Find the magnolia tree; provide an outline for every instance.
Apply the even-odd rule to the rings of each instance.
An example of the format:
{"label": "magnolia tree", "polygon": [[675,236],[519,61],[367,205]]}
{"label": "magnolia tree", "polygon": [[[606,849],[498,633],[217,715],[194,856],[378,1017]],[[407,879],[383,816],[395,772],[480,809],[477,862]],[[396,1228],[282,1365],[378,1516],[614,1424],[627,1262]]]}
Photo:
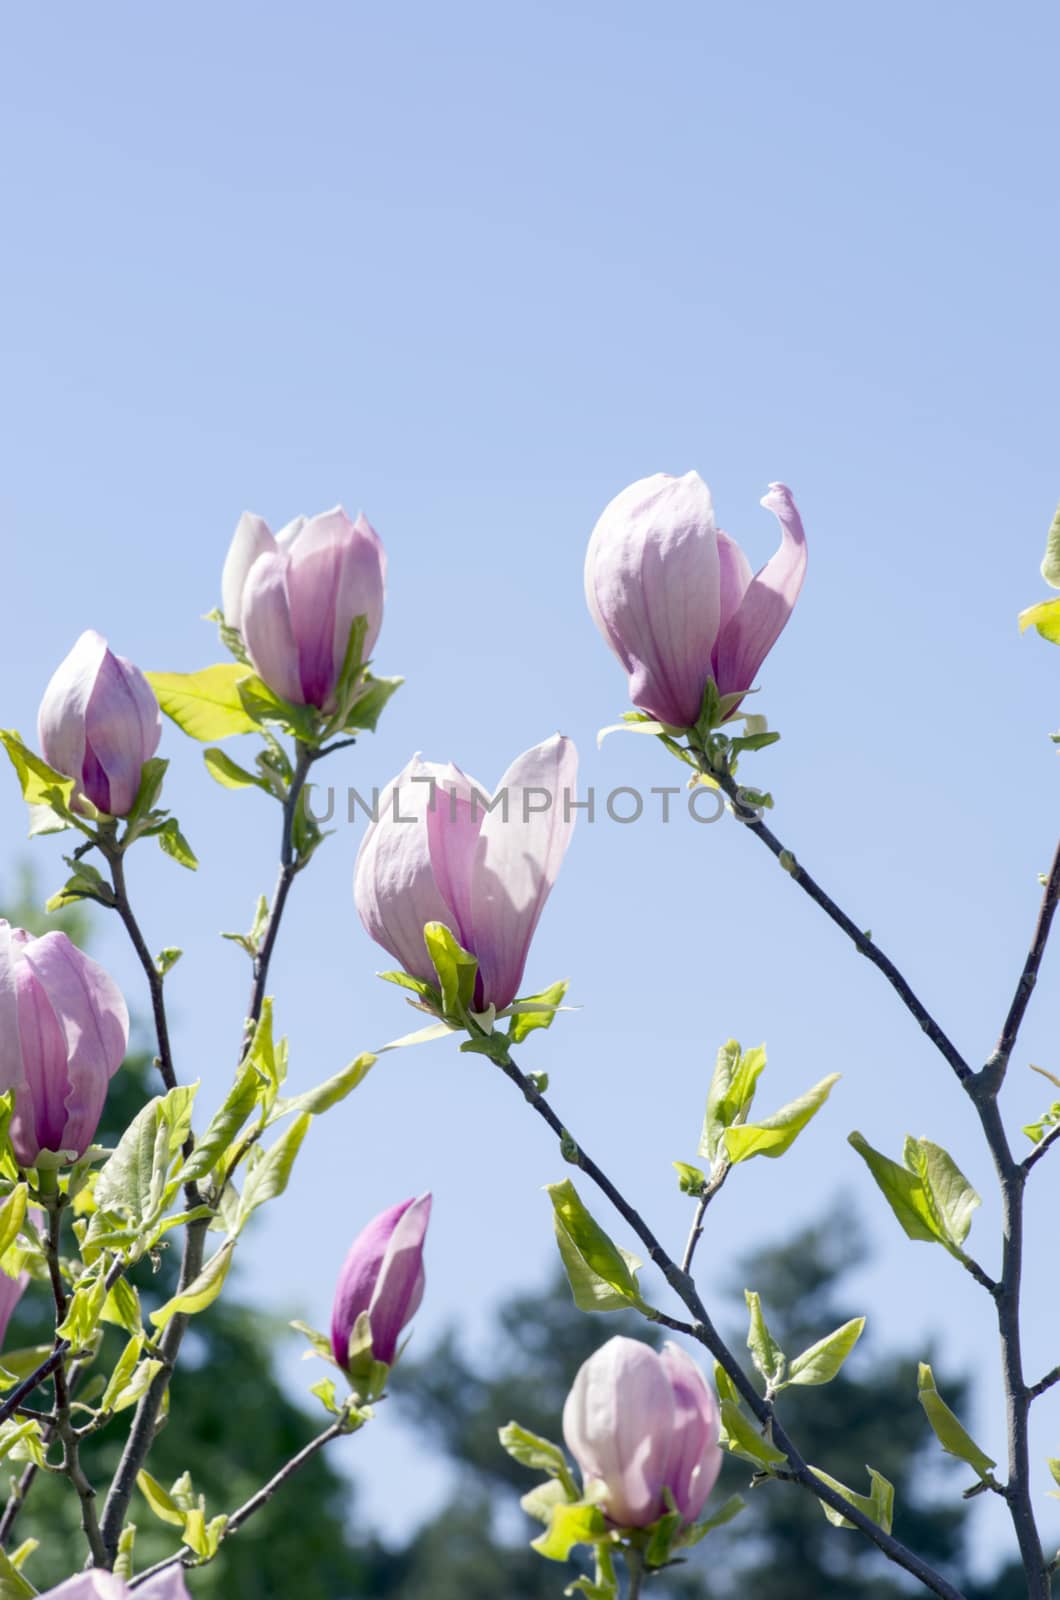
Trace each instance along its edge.
{"label": "magnolia tree", "polygon": [[[333,1373],[312,1387],[328,1418],[320,1433],[241,1506],[207,1508],[188,1471],[167,1488],[151,1474],[151,1455],[188,1329],[221,1293],[243,1229],[259,1209],[280,1199],[313,1121],[350,1096],[377,1059],[369,1052],[314,1089],[286,1095],[287,1046],[276,1034],[268,978],[288,896],[324,839],[306,794],[310,772],[375,725],[400,681],[369,670],[383,615],[386,556],[371,525],[337,510],[272,531],[257,516],[240,520],[221,577],[220,638],[233,659],[193,674],[145,674],[86,631],[43,692],[36,749],[11,731],[1,735],[30,808],[32,833],[68,833],[70,877],[49,906],[87,899],[119,917],[142,968],[155,1030],[160,1088],[110,1150],[93,1142],[109,1084],[126,1051],[129,1008],[115,981],[58,931],[36,937],[0,922],[0,1335],[21,1294],[46,1296],[55,1313],[52,1343],[0,1356],[0,1454],[22,1467],[0,1521],[0,1600],[33,1595],[33,1541],[14,1545],[19,1512],[41,1471],[63,1476],[80,1509],[86,1563],[51,1596],[179,1600],[187,1572],[209,1562],[315,1453],[372,1421],[422,1297],[431,1195],[403,1199],[364,1224],[339,1272],[329,1335],[295,1324]],[[524,1498],[543,1558],[580,1566],[564,1592],[598,1600],[634,1596],[743,1505],[710,1499],[726,1451],[743,1461],[748,1483],[814,1496],[831,1524],[870,1541],[926,1592],[961,1600],[955,1585],[892,1533],[893,1488],[877,1470],[850,1487],[806,1459],[783,1419],[785,1388],[829,1383],[857,1343],[864,1319],[849,1321],[808,1349],[786,1354],[769,1332],[769,1307],[747,1290],[749,1361],[720,1337],[694,1271],[707,1211],[736,1165],[785,1153],[827,1099],[834,1076],[766,1117],[753,1111],[765,1051],[722,1044],[708,1092],[698,1166],[675,1164],[691,1213],[686,1243],[668,1247],[549,1100],[547,1073],[519,1065],[520,1047],[562,1010],[566,983],[524,994],[531,940],[570,843],[577,808],[575,747],[558,735],[516,757],[492,792],[458,768],[414,758],[379,797],[357,858],[353,896],[364,927],[397,965],[384,974],[429,1021],[396,1044],[446,1036],[505,1075],[557,1141],[575,1176],[550,1186],[557,1244],[577,1305],[591,1315],[630,1309],[682,1337],[683,1344],[605,1338],[577,1375],[551,1440],[510,1422],[498,1443],[541,1480]],[[981,1264],[966,1246],[978,1195],[941,1145],[910,1137],[899,1161],[850,1136],[905,1234],[940,1247],[982,1287],[985,1312],[998,1321],[1009,1453],[1003,1469],[976,1444],[921,1365],[918,1395],[941,1447],[968,1466],[967,1495],[996,1494],[1007,1504],[1031,1600],[1048,1596],[1057,1559],[1043,1551],[1028,1434],[1030,1407],[1060,1376],[1025,1373],[1021,1345],[1021,1254],[1027,1180],[1060,1134],[1060,1103],[1016,1138],[1003,1119],[1000,1094],[1043,956],[1060,887],[1060,852],[1048,875],[1029,951],[996,1046],[983,1064],[967,1061],[893,963],[765,824],[771,796],[737,778],[737,764],[778,737],[743,704],[796,603],[806,567],[806,537],[790,491],[777,483],[762,502],[780,521],[780,549],[755,576],[737,543],[717,527],[708,488],[695,473],[635,482],[606,507],[591,537],[584,571],[589,612],[627,674],[632,708],[620,726],[650,736],[683,765],[691,793],[712,792],[885,978],[975,1107],[1000,1185],[1003,1224],[998,1263]],[[167,1021],[166,984],[181,951],[149,942],[131,902],[125,869],[132,846],[152,837],[183,867],[197,864],[175,818],[160,805],[167,762],[158,757],[163,712],[205,748],[206,768],[224,787],[262,789],[281,809],[278,882],[243,936],[252,981],[230,1089],[207,1107],[180,1072]],[[133,1268],[179,1239],[182,1265],[174,1297],[145,1312]],[[138,1571],[131,1513],[134,1492],[174,1535],[171,1554]],[[101,1429],[123,1430],[123,1449],[111,1483],[90,1481],[81,1446]],[[1060,642],[1060,599],[1032,607],[1021,620]],[[590,1209],[594,1190],[610,1202],[629,1233],[614,1243]],[[646,1254],[662,1280],[649,1300],[628,1242]],[[259,742],[246,766],[215,742],[239,734]],[[1060,513],[1042,571],[1060,587]],[[111,1365],[103,1325],[117,1325],[125,1342]]]}

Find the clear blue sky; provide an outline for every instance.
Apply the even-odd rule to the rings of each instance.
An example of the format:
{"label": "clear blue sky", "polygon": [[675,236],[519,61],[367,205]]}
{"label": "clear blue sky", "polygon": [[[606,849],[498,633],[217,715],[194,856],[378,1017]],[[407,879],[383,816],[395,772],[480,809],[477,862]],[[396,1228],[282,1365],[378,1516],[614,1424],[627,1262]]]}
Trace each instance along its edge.
{"label": "clear blue sky", "polygon": [[[1037,564],[1058,491],[1056,13],[1048,4],[632,3],[193,4],[8,8],[0,24],[5,221],[0,499],[5,579],[2,722],[30,731],[46,677],[85,625],[148,668],[188,670],[217,657],[207,611],[236,518],[248,506],[277,524],[339,501],[367,512],[388,546],[392,578],[377,667],[408,677],[379,734],[334,764],[342,782],[383,783],[416,748],[494,781],[513,754],[560,728],[578,740],[587,783],[672,783],[676,770],[649,741],[593,738],[624,707],[624,681],[584,612],[580,568],[590,527],[608,499],[636,476],[698,467],[756,565],[777,537],[758,499],[772,478],[793,486],[808,528],[811,567],[796,617],[764,670],[760,709],[785,736],[753,769],[777,796],[777,830],[900,962],[972,1055],[988,1052],[1015,981],[1060,816],[1060,772],[1046,733],[1060,722],[1060,652],[1016,634],[1015,613],[1040,593]],[[988,1194],[991,1178],[963,1097],[879,980],[735,824],[579,828],[535,947],[529,980],[569,975],[579,1010],[524,1051],[551,1074],[558,1107],[673,1241],[687,1222],[668,1162],[693,1155],[711,1059],[730,1033],[771,1048],[763,1099],[777,1104],[832,1069],[845,1074],[826,1111],[788,1160],[739,1172],[716,1206],[700,1260],[707,1295],[739,1249],[815,1213],[840,1189],[859,1198],[881,1247],[858,1284],[878,1343],[922,1336],[983,1373],[975,1431],[994,1455],[1004,1448],[986,1303],[956,1265],[898,1236],[844,1138],[853,1126],[893,1152],[907,1129],[945,1141]],[[428,1186],[438,1196],[419,1344],[455,1316],[480,1335],[495,1298],[552,1264],[545,1182],[564,1174],[544,1131],[486,1064],[440,1044],[385,1058],[357,1097],[318,1125],[286,1206],[272,1214],[245,1251],[244,1290],[321,1324],[350,1233],[382,1206]],[[204,865],[195,879],[145,847],[131,873],[151,942],[186,946],[171,989],[183,1070],[220,1094],[237,1040],[246,972],[215,930],[241,927],[273,878],[277,818],[264,799],[215,789],[192,745],[167,728],[172,800]],[[342,828],[298,887],[274,975],[296,1083],[305,1086],[412,1025],[351,909],[350,877],[360,828]],[[370,1508],[429,1503],[441,1486],[388,1417],[349,1447]],[[1046,1273],[1055,1278],[1056,1168],[1035,1178],[1029,1258],[1041,1288],[1028,1339],[1032,1372],[1056,1361]],[[1008,1097],[1014,1127],[1049,1099],[1025,1061],[1057,1065],[1057,952],[1036,996]],[[12,780],[0,787],[6,857],[20,851],[24,816]],[[1060,1395],[1039,1407],[1036,1451],[1056,1454]],[[988,1200],[971,1238],[992,1266],[995,1210]],[[111,932],[103,949],[135,997],[136,975]],[[58,845],[33,847],[48,888],[61,876]],[[1002,1531],[979,1501],[984,1546]]]}

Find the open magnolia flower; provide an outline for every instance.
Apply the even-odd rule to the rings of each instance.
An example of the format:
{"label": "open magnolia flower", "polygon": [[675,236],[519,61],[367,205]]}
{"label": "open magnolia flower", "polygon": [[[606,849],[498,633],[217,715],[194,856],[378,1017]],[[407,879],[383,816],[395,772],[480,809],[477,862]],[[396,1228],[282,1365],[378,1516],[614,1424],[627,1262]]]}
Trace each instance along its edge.
{"label": "open magnolia flower", "polygon": [[719,1415],[716,1399],[698,1367],[684,1351],[669,1341],[659,1353],[639,1341],[617,1335],[582,1364],[564,1406],[563,1424],[565,1440],[580,1468],[587,1493],[591,1489],[605,1515],[619,1527],[647,1527],[668,1511],[667,1490],[685,1526],[697,1520],[720,1472]]}
{"label": "open magnolia flower", "polygon": [[589,610],[600,631],[628,674],[632,704],[662,723],[681,729],[695,726],[708,682],[713,679],[722,697],[750,691],[759,668],[785,626],[798,597],[806,568],[806,536],[790,490],[775,482],[760,504],[774,512],[781,526],[781,547],[755,576],[737,542],[716,526],[711,493],[695,471],[676,477],[659,473],[632,484],[607,505],[590,538],[585,565],[585,590]]}
{"label": "open magnolia flower", "polygon": [[38,1600],[190,1600],[181,1565],[178,1563],[133,1589],[121,1578],[109,1572],[96,1569],[79,1574],[40,1596]]}
{"label": "open magnolia flower", "polygon": [[426,923],[441,922],[478,961],[474,1007],[505,1009],[518,994],[535,929],[559,871],[573,830],[577,751],[570,740],[558,734],[515,759],[492,796],[457,767],[424,762],[417,754],[385,791],[358,853],[354,882],[355,904],[366,931],[414,977],[433,984],[436,974],[422,934]]}

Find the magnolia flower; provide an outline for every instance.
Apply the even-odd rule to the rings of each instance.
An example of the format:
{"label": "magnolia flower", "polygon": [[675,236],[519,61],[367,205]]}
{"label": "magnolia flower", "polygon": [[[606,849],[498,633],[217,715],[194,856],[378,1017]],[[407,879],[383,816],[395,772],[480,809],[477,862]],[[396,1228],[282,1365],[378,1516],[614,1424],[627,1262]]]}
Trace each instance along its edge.
{"label": "magnolia flower", "polygon": [[379,634],[383,612],[386,559],[381,541],[362,513],[353,522],[341,507],[316,516],[296,518],[274,536],[262,518],[246,513],[239,521],[222,573],[224,623],[239,632],[257,673],[276,694],[294,704],[307,704],[327,712],[336,710],[335,695],[356,617],[367,618],[362,658],[368,660]]}
{"label": "magnolia flower", "polygon": [[354,1241],[340,1272],[333,1309],[331,1331],[333,1353],[340,1367],[349,1369],[351,1339],[361,1312],[367,1312],[373,1358],[389,1366],[394,1363],[400,1334],[419,1308],[425,1288],[423,1253],[432,1202],[430,1193],[404,1201],[375,1217]]}
{"label": "magnolia flower", "polygon": [[38,939],[0,919],[0,1092],[15,1089],[15,1105],[10,1127],[11,1140],[18,1162],[25,1167],[36,1166],[42,1154],[76,1161],[93,1141],[110,1080],[124,1058],[130,1021],[121,991],[102,967],[85,955],[62,932],[49,932]]}
{"label": "magnolia flower", "polygon": [[132,1590],[123,1579],[105,1570],[95,1569],[78,1574],[40,1596],[40,1600],[191,1600],[184,1581],[182,1565],[177,1563]]}
{"label": "magnolia flower", "polygon": [[581,1366],[564,1406],[563,1425],[565,1440],[580,1469],[586,1491],[592,1490],[605,1514],[617,1526],[635,1528],[650,1525],[669,1509],[663,1490],[669,1490],[685,1525],[696,1521],[717,1478],[721,1463],[718,1403],[698,1367],[685,1352],[668,1342],[658,1354],[641,1341],[615,1336]]}
{"label": "magnolia flower", "polygon": [[113,816],[126,816],[133,807],[140,785],[144,763],[154,755],[161,738],[161,713],[155,696],[143,673],[131,662],[112,653],[100,633],[86,630],[49,681],[38,713],[38,734],[43,757],[52,768],[74,780],[80,793],[101,811]]}
{"label": "magnolia flower", "polygon": [[782,537],[779,549],[754,577],[739,544],[716,526],[710,490],[694,470],[679,478],[660,473],[634,483],[611,501],[598,521],[589,542],[585,566],[586,599],[598,629],[629,675],[629,694],[635,706],[665,724],[684,729],[697,723],[707,682],[713,677],[721,696],[746,692],[787,622],[800,591],[806,566],[806,535],[789,489],[774,483],[760,503],[778,516]]}
{"label": "magnolia flower", "polygon": [[432,983],[436,976],[422,936],[426,922],[444,923],[462,946],[478,958],[475,1006],[505,1008],[517,996],[535,928],[559,871],[573,828],[577,752],[570,739],[557,735],[519,756],[504,775],[494,797],[455,766],[426,763],[417,755],[385,791],[358,853],[354,882],[355,903],[365,930],[413,976]]}
{"label": "magnolia flower", "polygon": [[29,1274],[24,1271],[13,1277],[0,1270],[0,1348],[2,1348],[11,1317],[22,1296],[29,1281]]}

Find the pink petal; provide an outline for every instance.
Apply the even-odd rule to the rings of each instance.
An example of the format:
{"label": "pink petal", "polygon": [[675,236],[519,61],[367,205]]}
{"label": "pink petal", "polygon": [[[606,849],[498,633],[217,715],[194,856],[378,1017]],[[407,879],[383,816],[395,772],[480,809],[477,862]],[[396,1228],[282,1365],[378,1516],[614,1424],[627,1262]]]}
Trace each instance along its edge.
{"label": "pink petal", "polygon": [[24,1087],[26,1080],[18,1024],[17,967],[20,960],[21,942],[15,939],[14,932],[6,920],[0,919],[0,1093]]}
{"label": "pink petal", "polygon": [[[427,821],[432,792],[431,778],[441,785],[451,769],[425,761],[417,754],[380,796],[377,820],[370,823],[359,850],[354,872],[354,899],[360,919],[368,934],[392,956],[407,973],[430,983],[437,980],[422,937],[425,923],[437,920],[448,925],[455,919],[436,882],[431,865]],[[439,795],[439,805],[448,803]]]}
{"label": "pink petal", "polygon": [[14,1277],[0,1271],[0,1348],[3,1344],[10,1319],[29,1282],[29,1274],[24,1271]]}
{"label": "pink petal", "polygon": [[376,1360],[393,1363],[401,1333],[418,1310],[424,1291],[423,1249],[431,1212],[432,1196],[425,1193],[404,1210],[389,1238],[372,1295],[369,1311],[373,1350]]}
{"label": "pink petal", "polygon": [[266,522],[259,516],[246,512],[241,516],[227,554],[222,574],[222,605],[225,621],[228,626],[241,631],[244,587],[251,568],[260,555],[276,552],[276,543]]}
{"label": "pink petal", "polygon": [[161,738],[161,714],[156,697],[143,675],[134,664],[108,650],[104,654],[88,704],[86,716],[87,744],[106,777],[109,801],[103,808],[114,816],[125,816],[133,807],[139,788],[144,762],[154,755]]}
{"label": "pink petal", "polygon": [[720,528],[717,533],[719,561],[721,629],[735,613],[753,579],[751,567],[738,543]]}
{"label": "pink petal", "polygon": [[773,484],[761,504],[776,514],[783,532],[779,549],[753,579],[735,613],[726,620],[714,650],[714,672],[721,695],[750,689],[762,664],[786,624],[800,592],[806,568],[807,555],[805,533],[790,491],[782,484]]}
{"label": "pink petal", "polygon": [[720,572],[717,535],[710,491],[696,472],[677,478],[660,473],[631,485],[612,501],[601,516],[590,539],[585,566],[585,588],[590,611],[604,637],[629,674],[629,695],[637,707],[668,724],[684,727],[695,723],[711,668],[711,655],[720,623]]}
{"label": "pink petal", "polygon": [[261,555],[249,570],[244,587],[241,616],[243,637],[249,654],[259,675],[276,694],[294,704],[304,704],[297,648],[292,623],[287,587],[288,557],[278,551]]}
{"label": "pink petal", "polygon": [[84,1150],[94,1136],[110,1079],[124,1060],[129,1030],[128,1010],[120,990],[101,966],[78,950],[63,933],[52,932],[26,946],[25,959],[46,993],[66,1040],[68,1088],[65,1101],[66,1121],[60,1148]]}
{"label": "pink petal", "polygon": [[482,822],[475,856],[471,902],[474,952],[479,960],[484,1005],[492,1003],[500,1010],[517,997],[532,938],[570,841],[575,815],[569,804],[574,798],[577,769],[577,751],[570,739],[557,735],[519,756],[502,778],[497,792],[508,794],[507,818],[501,809],[491,811]]}
{"label": "pink petal", "polygon": [[718,1443],[720,1421],[716,1399],[699,1367],[685,1352],[669,1341],[663,1348],[660,1358],[672,1390],[675,1410],[675,1426],[663,1479],[664,1485],[670,1489],[686,1523],[697,1520],[719,1474],[723,1454]]}
{"label": "pink petal", "polygon": [[17,968],[18,1004],[18,1025],[25,1071],[25,1087],[17,1094],[11,1124],[12,1144],[21,1166],[33,1166],[42,1150],[57,1153],[72,1147],[66,1143],[67,1111],[66,1103],[71,1087],[66,1038],[62,1024],[44,984],[35,973],[28,954]]}
{"label": "pink petal", "polygon": [[336,681],[341,672],[353,622],[360,614],[368,618],[362,659],[367,660],[373,653],[382,623],[386,572],[386,557],[382,542],[362,512],[352,524],[340,508],[318,520],[343,519],[343,540],[338,589],[336,597],[333,654]]}
{"label": "pink petal", "polygon": [[434,805],[428,809],[426,822],[431,866],[436,884],[451,913],[445,922],[465,949],[473,950],[475,939],[472,908],[472,893],[476,852],[488,802],[492,797],[482,791],[456,765],[450,764],[438,786]]}
{"label": "pink petal", "polygon": [[51,678],[43,696],[38,716],[38,735],[42,753],[47,763],[82,786],[82,769],[85,757],[86,717],[88,704],[107,650],[106,640],[95,630],[86,630]]}
{"label": "pink petal", "polygon": [[632,1527],[645,1526],[662,1514],[662,1476],[669,1453],[674,1417],[672,1389],[657,1354],[642,1342],[620,1336],[610,1340],[581,1366],[563,1409],[563,1436],[578,1464],[587,1489],[592,1482],[603,1483],[606,1493],[602,1508],[616,1525]]}

